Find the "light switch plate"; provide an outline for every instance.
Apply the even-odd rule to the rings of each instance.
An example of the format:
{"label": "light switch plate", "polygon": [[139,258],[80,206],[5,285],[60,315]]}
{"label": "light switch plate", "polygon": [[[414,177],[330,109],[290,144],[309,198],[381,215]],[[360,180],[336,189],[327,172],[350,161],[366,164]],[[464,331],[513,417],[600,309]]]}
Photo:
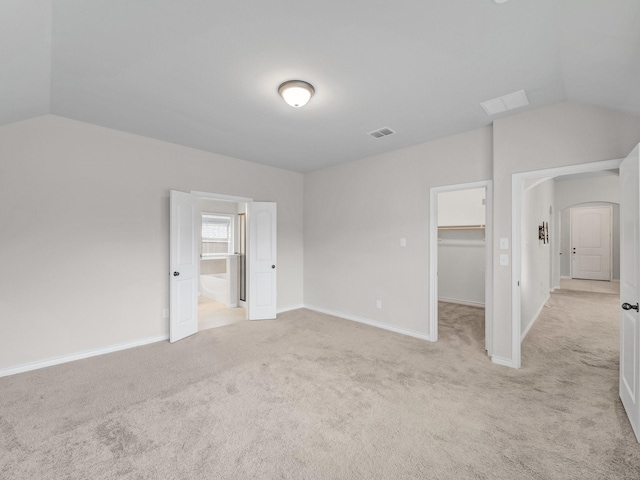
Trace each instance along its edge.
{"label": "light switch plate", "polygon": [[503,238],[500,238],[500,249],[503,250],[508,250],[509,248],[509,238],[505,237],[501,237]]}
{"label": "light switch plate", "polygon": [[402,247],[406,247],[407,244],[406,239],[405,237],[404,237],[400,239],[400,246]]}
{"label": "light switch plate", "polygon": [[503,266],[508,266],[509,264],[509,255],[507,254],[501,254],[500,257],[500,265]]}

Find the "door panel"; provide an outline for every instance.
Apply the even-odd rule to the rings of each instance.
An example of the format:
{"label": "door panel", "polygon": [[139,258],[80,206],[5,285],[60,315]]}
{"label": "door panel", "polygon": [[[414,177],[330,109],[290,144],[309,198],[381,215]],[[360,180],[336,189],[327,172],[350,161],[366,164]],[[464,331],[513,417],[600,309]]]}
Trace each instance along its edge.
{"label": "door panel", "polygon": [[[620,285],[621,301],[634,306],[640,301],[640,286],[638,281],[640,273],[639,251],[640,213],[640,166],[639,149],[637,146],[633,151],[623,162],[620,167],[621,189],[620,221],[621,237],[621,278]],[[640,339],[639,314],[637,310],[631,309],[621,309],[620,324],[620,375],[619,390],[621,399],[637,439],[640,441],[640,359],[639,353]]]}
{"label": "door panel", "polygon": [[611,207],[585,207],[571,209],[571,244],[572,278],[599,280],[611,280],[612,269],[611,264],[612,253],[611,248],[611,233],[612,211]]}
{"label": "door panel", "polygon": [[636,383],[636,371],[638,359],[637,357],[638,353],[634,340],[636,338],[638,325],[634,315],[625,312],[622,314],[621,335],[621,382],[624,384],[620,387],[624,388],[632,402],[636,403],[636,394],[637,390]]}
{"label": "door panel", "polygon": [[248,297],[248,318],[252,320],[276,318],[276,309],[277,285],[276,266],[277,240],[276,235],[277,227],[276,204],[271,202],[253,202],[248,204],[248,278],[249,282]]}
{"label": "door panel", "polygon": [[197,332],[198,328],[197,307],[198,285],[198,253],[197,246],[199,222],[197,220],[199,214],[196,198],[190,194],[172,190],[170,194],[170,319],[170,341],[174,342]]}

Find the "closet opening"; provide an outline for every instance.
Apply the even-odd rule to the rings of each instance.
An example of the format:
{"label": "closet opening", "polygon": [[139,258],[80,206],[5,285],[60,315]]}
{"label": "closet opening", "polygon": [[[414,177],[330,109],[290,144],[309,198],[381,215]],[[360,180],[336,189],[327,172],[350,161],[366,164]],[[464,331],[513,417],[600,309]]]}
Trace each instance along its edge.
{"label": "closet opening", "polygon": [[430,340],[437,341],[440,329],[447,329],[448,334],[459,335],[470,341],[477,341],[481,349],[491,354],[492,334],[491,320],[492,316],[492,234],[491,225],[492,211],[491,207],[492,195],[491,181],[442,187],[431,188],[430,307]]}

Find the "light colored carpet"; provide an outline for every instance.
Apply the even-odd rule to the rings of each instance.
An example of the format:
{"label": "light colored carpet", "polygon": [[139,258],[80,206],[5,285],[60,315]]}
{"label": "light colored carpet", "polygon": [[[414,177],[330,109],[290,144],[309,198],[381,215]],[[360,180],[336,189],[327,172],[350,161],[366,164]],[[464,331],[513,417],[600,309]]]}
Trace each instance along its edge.
{"label": "light colored carpet", "polygon": [[371,479],[640,479],[640,452],[617,396],[618,296],[562,291],[556,293],[523,344],[524,368],[518,371],[492,364],[482,352],[483,309],[441,304],[440,342],[430,343],[305,310],[283,313],[277,321],[245,322],[205,331],[176,344],[160,343],[0,379],[0,478],[5,479]]}

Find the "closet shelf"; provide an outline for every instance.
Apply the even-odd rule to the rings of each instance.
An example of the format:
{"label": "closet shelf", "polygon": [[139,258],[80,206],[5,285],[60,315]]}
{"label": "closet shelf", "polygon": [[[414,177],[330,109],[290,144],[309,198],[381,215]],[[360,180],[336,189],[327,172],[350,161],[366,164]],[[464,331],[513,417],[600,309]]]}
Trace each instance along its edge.
{"label": "closet shelf", "polygon": [[465,226],[444,226],[438,227],[438,230],[484,230],[486,226],[482,225],[467,225]]}

